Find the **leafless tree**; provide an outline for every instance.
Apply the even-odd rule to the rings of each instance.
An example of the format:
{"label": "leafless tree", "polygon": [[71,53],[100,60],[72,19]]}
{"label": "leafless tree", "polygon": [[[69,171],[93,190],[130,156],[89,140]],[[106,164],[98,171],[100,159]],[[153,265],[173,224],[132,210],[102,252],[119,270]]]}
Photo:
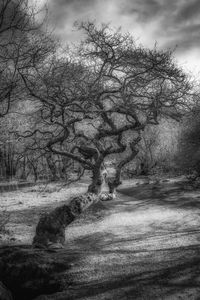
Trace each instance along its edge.
{"label": "leafless tree", "polygon": [[[2,119],[0,127],[6,130],[6,125],[10,116],[9,113],[14,112],[16,104],[20,101],[27,101],[27,99],[23,83],[22,74],[31,74],[32,70],[40,66],[47,56],[54,53],[56,43],[52,37],[44,30],[43,25],[44,20],[39,23],[37,17],[39,12],[35,7],[30,5],[30,1],[26,0],[2,0],[0,3],[0,118]],[[9,162],[11,157],[10,153],[3,153],[5,154],[1,160],[1,168],[6,166],[7,173],[11,174],[16,173],[16,171],[13,164],[7,164],[5,157],[9,157]],[[9,144],[1,134],[0,139],[0,149],[1,153],[11,149],[11,142],[9,148],[4,146]],[[16,144],[13,142],[12,148],[16,150]],[[13,151],[11,152],[16,164],[16,155],[13,156]],[[12,134],[10,134],[9,141]]]}
{"label": "leafless tree", "polygon": [[[188,173],[190,180],[195,180],[199,178],[200,172],[200,161],[199,156],[200,150],[199,127],[200,123],[199,119],[200,113],[200,109],[199,105],[195,105],[190,113],[186,115],[182,123],[181,124],[181,128],[178,139],[178,147],[177,152],[175,157],[176,159],[176,163],[179,169],[184,173]],[[199,187],[199,181],[198,184]]]}
{"label": "leafless tree", "polygon": [[[42,24],[37,22],[36,18],[39,13],[35,7],[31,7],[28,0],[2,0],[0,3],[0,117],[5,116],[9,111],[12,101],[16,100],[22,97],[21,78],[19,75],[19,70],[25,69],[30,71],[31,68],[40,61],[44,59],[44,56],[49,52],[49,38],[42,30]],[[53,47],[51,43],[51,51]]]}
{"label": "leafless tree", "polygon": [[35,126],[34,130],[26,133],[26,137],[32,137],[34,141],[32,147],[41,148],[56,154],[67,157],[80,163],[82,167],[92,171],[92,182],[88,189],[91,193],[99,193],[101,184],[101,171],[105,158],[111,155],[119,153],[126,153],[116,167],[116,177],[108,183],[111,190],[119,184],[121,169],[138,154],[137,144],[140,140],[141,133],[148,124],[158,124],[161,116],[170,116],[174,118],[179,118],[190,89],[190,86],[185,75],[173,62],[171,51],[160,51],[155,48],[151,50],[136,45],[134,41],[130,35],[123,35],[120,31],[112,32],[107,26],[103,26],[99,29],[92,23],[84,23],[79,27],[86,33],[86,38],[80,46],[79,50],[74,59],[70,56],[60,59],[53,57],[42,70],[35,70],[35,77],[24,76],[24,81],[31,97],[38,100],[41,123]]}
{"label": "leafless tree", "polygon": [[[51,56],[42,63],[40,68],[36,67],[29,73],[21,73],[28,95],[34,100],[37,107],[36,112],[38,119],[30,130],[24,133],[24,138],[31,140],[30,149],[49,152],[75,161],[82,167],[83,171],[87,169],[92,173],[92,181],[88,188],[88,194],[84,197],[74,200],[61,217],[61,227],[54,224],[54,217],[58,218],[59,209],[48,217],[41,219],[36,230],[35,244],[42,243],[45,233],[44,227],[56,226],[56,231],[60,237],[51,234],[44,240],[52,242],[64,238],[63,228],[75,218],[70,215],[77,215],[92,201],[96,201],[96,196],[100,193],[103,180],[102,171],[105,159],[112,155],[121,155],[121,159],[116,163],[116,175],[108,181],[110,193],[114,192],[115,188],[120,184],[121,171],[127,163],[134,159],[138,152],[137,146],[141,138],[141,133],[147,125],[158,125],[160,117],[166,116],[178,119],[181,115],[191,87],[184,73],[173,62],[172,52],[168,51],[161,51],[155,48],[151,50],[136,45],[131,35],[125,35],[118,31],[113,32],[108,26],[97,27],[92,23],[83,23],[79,27],[87,36],[78,49],[64,55],[60,53],[59,57]],[[48,222],[48,226],[42,226]]]}

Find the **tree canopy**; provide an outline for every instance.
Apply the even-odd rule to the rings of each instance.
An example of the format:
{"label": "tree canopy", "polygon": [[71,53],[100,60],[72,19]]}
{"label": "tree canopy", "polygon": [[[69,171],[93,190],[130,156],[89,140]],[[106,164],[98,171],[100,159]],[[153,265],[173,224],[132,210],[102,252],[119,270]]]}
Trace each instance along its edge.
{"label": "tree canopy", "polygon": [[30,138],[29,148],[36,149],[67,157],[78,162],[84,168],[92,171],[94,184],[90,187],[92,191],[98,182],[100,169],[106,157],[119,153],[123,153],[123,159],[117,164],[118,176],[115,185],[119,184],[120,173],[125,164],[134,158],[138,151],[136,146],[140,140],[141,133],[148,124],[155,125],[159,123],[159,119],[164,116],[179,119],[187,102],[191,87],[187,78],[183,71],[174,63],[171,51],[158,50],[156,47],[148,49],[136,44],[132,36],[128,34],[123,34],[120,30],[114,31],[106,25],[99,27],[90,22],[80,24],[78,28],[85,33],[85,39],[81,42],[79,47],[74,49],[70,52],[58,55],[49,55],[40,64],[32,65],[31,72],[20,70],[28,95],[35,102],[37,118],[34,125],[25,133],[24,138]]}

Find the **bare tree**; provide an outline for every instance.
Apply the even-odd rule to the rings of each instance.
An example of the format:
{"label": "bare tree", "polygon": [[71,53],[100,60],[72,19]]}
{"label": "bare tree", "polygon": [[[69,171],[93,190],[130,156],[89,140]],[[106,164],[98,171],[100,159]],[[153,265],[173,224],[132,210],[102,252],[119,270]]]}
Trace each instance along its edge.
{"label": "bare tree", "polygon": [[36,99],[40,105],[39,111],[41,115],[42,129],[36,126],[34,131],[28,132],[26,137],[34,137],[35,146],[44,148],[53,153],[71,158],[92,171],[93,180],[87,191],[95,193],[99,191],[97,187],[100,180],[101,167],[106,157],[112,154],[128,152],[123,161],[117,167],[119,173],[126,163],[133,159],[137,153],[136,146],[140,140],[140,134],[147,124],[158,124],[159,118],[164,115],[179,118],[184,104],[184,99],[188,94],[190,86],[184,74],[173,64],[171,52],[145,49],[140,46],[136,46],[131,36],[123,35],[119,32],[112,32],[106,25],[98,29],[91,23],[80,25],[87,35],[85,40],[81,45],[76,61],[71,59],[57,59],[53,58],[41,72],[37,70],[34,84],[29,77],[24,78],[25,84],[31,96]]}
{"label": "bare tree", "polygon": [[[176,163],[179,169],[184,173],[188,173],[193,181],[199,178],[200,172],[200,161],[199,156],[200,150],[199,152],[200,147],[199,130],[200,120],[199,118],[200,114],[200,110],[199,105],[195,105],[189,114],[186,115],[182,122],[178,140],[178,147],[176,157]],[[199,186],[199,181],[198,184]]]}
{"label": "bare tree", "polygon": [[[66,58],[62,56],[59,58],[51,57],[42,69],[35,68],[34,73],[23,75],[23,79],[30,97],[37,100],[39,106],[40,120],[33,129],[24,134],[24,138],[30,138],[34,141],[31,146],[34,149],[44,149],[55,154],[67,157],[79,163],[83,169],[89,169],[92,174],[92,181],[88,188],[89,195],[94,194],[98,195],[101,191],[101,186],[103,181],[102,170],[105,159],[112,155],[121,154],[122,158],[116,165],[116,176],[108,181],[110,193],[114,192],[115,188],[120,184],[121,171],[127,163],[134,159],[138,152],[137,145],[141,138],[141,133],[148,124],[157,125],[160,117],[165,116],[176,118],[180,118],[191,87],[185,75],[173,62],[171,51],[160,51],[155,48],[152,50],[137,46],[130,35],[125,35],[118,31],[114,32],[107,26],[103,26],[99,29],[92,23],[82,23],[79,28],[86,33],[86,38],[81,44],[78,52],[74,51],[73,55],[68,54]],[[42,236],[44,232],[39,230],[43,227],[43,221],[38,225],[36,236]],[[82,202],[78,201],[78,211],[82,212]],[[66,224],[65,220],[62,226]]]}
{"label": "bare tree", "polygon": [[49,43],[50,38],[42,31],[42,23],[39,24],[36,19],[38,12],[35,8],[30,6],[28,0],[2,0],[0,3],[0,117],[5,116],[9,111],[12,102],[22,97],[21,77],[19,75],[19,71],[23,69],[27,71],[44,59],[45,55],[48,53],[50,48],[53,49],[53,43]]}
{"label": "bare tree", "polygon": [[[15,111],[16,105],[19,101],[27,101],[27,95],[24,88],[22,74],[31,74],[32,70],[39,67],[46,57],[54,53],[56,44],[51,35],[43,30],[43,21],[38,23],[37,18],[39,11],[34,7],[30,5],[30,1],[26,0],[2,0],[0,3],[0,109],[1,127],[8,128],[6,124],[10,117],[9,113]],[[14,151],[11,151],[11,142],[8,148],[8,141],[5,141],[1,133],[0,140],[0,152],[5,154],[1,160],[1,167],[7,170],[6,172],[7,177],[16,173],[16,165],[10,161],[16,160],[16,155],[14,155]],[[16,149],[16,143],[13,141],[13,149]],[[12,134],[10,134],[9,141]]]}

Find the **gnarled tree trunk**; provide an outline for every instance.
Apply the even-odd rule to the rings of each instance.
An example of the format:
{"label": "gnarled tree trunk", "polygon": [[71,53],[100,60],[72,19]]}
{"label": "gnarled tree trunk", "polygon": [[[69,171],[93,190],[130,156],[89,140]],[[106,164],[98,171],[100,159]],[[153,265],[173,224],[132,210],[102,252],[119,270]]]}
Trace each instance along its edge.
{"label": "gnarled tree trunk", "polygon": [[136,149],[136,146],[140,140],[140,134],[135,140],[131,142],[129,146],[130,146],[130,150],[131,150],[129,155],[128,155],[123,159],[120,162],[116,168],[116,170],[115,177],[111,178],[108,178],[108,181],[109,193],[113,199],[114,197],[115,199],[115,191],[117,187],[121,184],[121,173],[124,166],[135,158],[138,152],[138,149]]}
{"label": "gnarled tree trunk", "polygon": [[103,158],[97,150],[90,147],[78,148],[84,156],[86,158],[94,159],[95,164],[88,164],[91,168],[92,172],[92,182],[88,188],[88,193],[73,198],[70,203],[57,208],[50,213],[45,215],[41,217],[38,223],[36,228],[36,232],[35,236],[33,240],[33,246],[43,248],[54,248],[61,247],[65,242],[65,228],[77,217],[85,210],[91,205],[95,203],[100,199],[98,195],[101,193],[101,188],[103,181],[102,168]]}
{"label": "gnarled tree trunk", "polygon": [[101,193],[101,189],[103,182],[104,179],[103,178],[102,172],[100,167],[98,165],[92,172],[92,183],[89,185],[88,190],[89,193],[93,193],[97,195]]}
{"label": "gnarled tree trunk", "polygon": [[86,193],[86,194],[74,197],[68,205],[64,205],[57,208],[50,213],[45,215],[41,217],[37,225],[36,229],[36,233],[33,240],[33,246],[40,248],[54,248],[61,247],[65,242],[65,228],[77,217],[85,210],[91,205],[98,201],[98,195],[91,193]]}
{"label": "gnarled tree trunk", "polygon": [[101,188],[104,178],[102,174],[101,162],[99,162],[92,171],[92,182],[89,186],[86,194],[74,197],[69,203],[69,204],[61,206],[52,211],[52,212],[41,217],[38,223],[36,228],[36,232],[35,236],[33,240],[33,246],[41,248],[50,248],[61,247],[65,242],[65,228],[81,214],[85,210],[90,206],[100,200],[99,196],[101,192]]}

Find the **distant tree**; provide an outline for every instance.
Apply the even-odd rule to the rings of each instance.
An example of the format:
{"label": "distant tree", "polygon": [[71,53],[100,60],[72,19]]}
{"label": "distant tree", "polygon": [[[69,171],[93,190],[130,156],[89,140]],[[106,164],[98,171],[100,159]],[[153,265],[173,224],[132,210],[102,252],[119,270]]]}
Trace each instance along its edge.
{"label": "distant tree", "polygon": [[197,176],[199,176],[200,174],[200,109],[197,105],[197,107],[194,107],[192,111],[186,116],[185,117],[182,123],[179,140],[178,147],[178,152],[176,156],[176,161],[179,168],[184,172],[188,173],[192,173],[195,171]]}
{"label": "distant tree", "polygon": [[157,127],[153,126],[146,126],[145,130],[141,136],[141,140],[139,145],[138,146],[139,152],[137,158],[137,164],[136,173],[139,175],[148,175],[156,165],[157,164],[156,151],[157,146],[158,148],[159,138],[159,132]]}
{"label": "distant tree", "polygon": [[[16,168],[18,161],[17,156],[19,153],[20,147],[18,147],[17,139],[13,135],[13,126],[7,125],[11,123],[16,124],[13,115],[7,115],[11,112],[14,113],[18,102],[27,101],[27,93],[25,96],[25,87],[23,83],[23,74],[31,74],[33,69],[39,68],[46,57],[54,53],[56,46],[54,39],[44,30],[42,22],[38,23],[37,18],[39,11],[27,0],[2,0],[0,3],[0,118],[1,120],[0,125],[1,129],[0,136],[0,148],[1,156],[0,165],[1,173],[6,174],[7,178],[11,177],[16,174]],[[19,120],[22,119],[19,114],[16,115]],[[17,124],[14,130],[19,129]],[[20,113],[23,113],[23,108],[21,108]]]}
{"label": "distant tree", "polygon": [[21,76],[19,76],[19,72],[23,71],[30,72],[32,67],[36,65],[45,58],[50,49],[53,50],[53,42],[50,43],[50,37],[42,31],[42,23],[39,24],[36,19],[38,13],[36,9],[32,6],[28,0],[2,0],[0,3],[0,117],[5,116],[9,111],[12,102],[21,98],[23,94],[21,83]]}
{"label": "distant tree", "polygon": [[181,123],[171,119],[167,118],[161,118],[158,126],[147,126],[142,134],[142,138],[139,147],[139,152],[136,160],[137,170],[137,174],[146,175],[153,173],[161,172],[165,173],[170,172],[174,172],[178,171],[176,165],[176,161],[175,156],[177,151],[179,134]]}

